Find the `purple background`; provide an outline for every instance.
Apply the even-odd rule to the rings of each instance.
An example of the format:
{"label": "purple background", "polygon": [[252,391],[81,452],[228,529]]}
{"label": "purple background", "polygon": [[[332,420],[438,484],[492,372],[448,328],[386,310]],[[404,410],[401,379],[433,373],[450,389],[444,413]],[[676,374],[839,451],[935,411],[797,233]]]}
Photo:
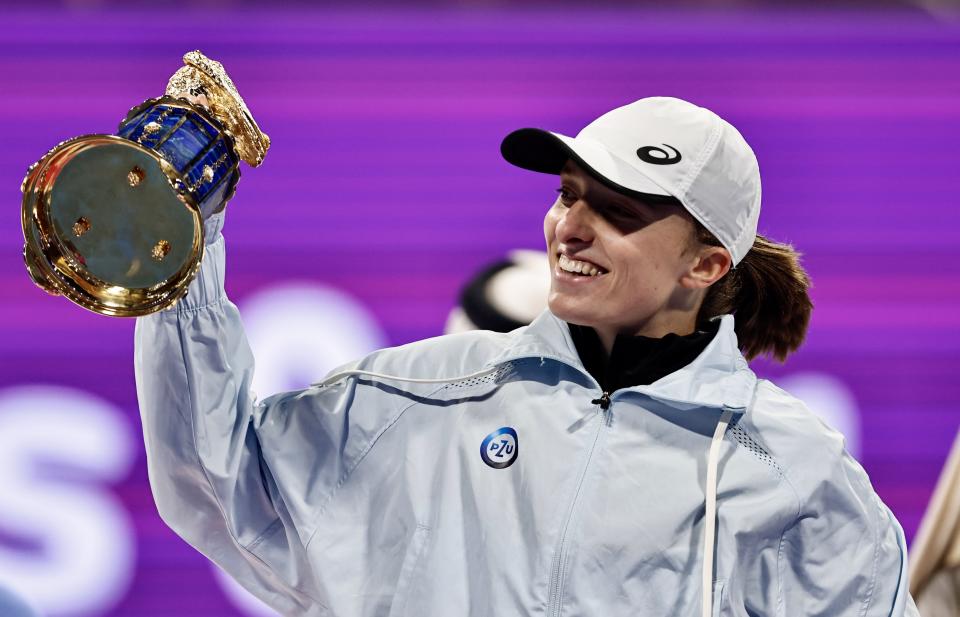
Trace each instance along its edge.
{"label": "purple background", "polygon": [[[160,93],[185,51],[197,48],[224,63],[273,145],[261,169],[244,168],[237,198],[229,205],[230,294],[235,301],[284,279],[317,281],[346,291],[371,310],[394,345],[438,334],[460,286],[477,268],[514,248],[542,248],[541,219],[553,196],[556,180],[512,168],[499,157],[499,140],[514,127],[539,126],[572,134],[600,113],[644,95],[675,95],[712,108],[738,127],[758,153],[765,185],[761,231],[804,251],[816,305],[807,345],[783,367],[756,361],[757,372],[770,377],[803,370],[830,372],[852,388],[862,415],[862,461],[879,492],[912,538],[958,425],[960,390],[960,278],[957,171],[960,167],[960,24],[912,11],[814,13],[796,10],[719,12],[550,9],[366,9],[358,11],[211,7],[164,12],[152,6],[123,12],[47,8],[5,10],[0,18],[0,128],[0,191],[9,214],[0,220],[0,388],[38,382],[76,387],[103,397],[127,412],[132,433],[140,433],[131,362],[133,321],[98,317],[34,289],[22,266],[18,189],[26,167],[62,139],[85,133],[112,132],[129,107]],[[109,615],[238,615],[215,586],[207,563],[167,531],[154,512],[141,451],[131,475],[111,488],[132,515],[138,534],[136,567],[128,593]]]}

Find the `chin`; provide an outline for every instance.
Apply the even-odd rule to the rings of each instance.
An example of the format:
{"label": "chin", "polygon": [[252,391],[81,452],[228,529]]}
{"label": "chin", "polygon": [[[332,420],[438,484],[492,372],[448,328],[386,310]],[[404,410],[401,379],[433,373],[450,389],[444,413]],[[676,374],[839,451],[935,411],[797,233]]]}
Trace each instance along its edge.
{"label": "chin", "polygon": [[601,320],[594,307],[586,306],[587,303],[551,293],[548,300],[548,305],[550,310],[555,316],[564,321],[577,325],[595,327]]}

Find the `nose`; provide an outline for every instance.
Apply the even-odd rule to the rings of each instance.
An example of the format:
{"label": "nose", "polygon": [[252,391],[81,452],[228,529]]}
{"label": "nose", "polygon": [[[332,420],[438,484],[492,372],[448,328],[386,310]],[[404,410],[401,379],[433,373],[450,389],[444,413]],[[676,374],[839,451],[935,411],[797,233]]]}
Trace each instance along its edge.
{"label": "nose", "polygon": [[556,237],[559,242],[565,245],[574,246],[585,244],[589,244],[593,241],[595,233],[595,220],[597,215],[583,200],[579,200],[563,210],[556,227]]}

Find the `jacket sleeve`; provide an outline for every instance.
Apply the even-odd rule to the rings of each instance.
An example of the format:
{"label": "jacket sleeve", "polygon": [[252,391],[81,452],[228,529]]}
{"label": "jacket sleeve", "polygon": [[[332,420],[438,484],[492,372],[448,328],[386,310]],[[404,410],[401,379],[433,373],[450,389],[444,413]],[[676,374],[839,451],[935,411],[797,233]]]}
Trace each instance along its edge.
{"label": "jacket sleeve", "polygon": [[188,293],[175,307],[136,320],[135,359],[137,389],[144,434],[150,482],[160,516],[172,529],[273,608],[285,615],[319,614],[323,605],[307,558],[305,525],[285,499],[277,475],[265,462],[255,428],[271,410],[268,405],[255,403],[250,387],[254,363],[236,307],[224,296],[224,245],[217,220],[208,221],[213,242],[207,245],[202,266]]}
{"label": "jacket sleeve", "polygon": [[[808,461],[808,474],[821,476],[820,480],[811,483],[810,490],[801,500],[799,516],[784,532],[779,553],[780,595],[782,602],[776,614],[833,617],[920,617],[908,590],[906,544],[901,526],[874,491],[862,467],[844,451],[839,457],[825,457],[833,460]],[[815,469],[828,470],[818,474]]]}

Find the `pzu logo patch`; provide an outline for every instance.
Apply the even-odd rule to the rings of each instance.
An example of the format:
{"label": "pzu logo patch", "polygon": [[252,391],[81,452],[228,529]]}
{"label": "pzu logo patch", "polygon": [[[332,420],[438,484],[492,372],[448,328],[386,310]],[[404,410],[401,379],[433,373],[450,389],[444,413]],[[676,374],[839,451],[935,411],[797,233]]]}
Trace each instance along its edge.
{"label": "pzu logo patch", "polygon": [[662,148],[654,146],[648,146],[642,147],[637,150],[637,156],[643,161],[651,164],[660,165],[668,165],[677,163],[683,158],[677,149],[667,144],[661,144],[666,148],[668,148],[673,151],[672,155]]}
{"label": "pzu logo patch", "polygon": [[511,466],[518,456],[518,437],[516,431],[510,427],[502,427],[486,436],[481,445],[480,452],[483,462],[494,469],[502,469]]}

